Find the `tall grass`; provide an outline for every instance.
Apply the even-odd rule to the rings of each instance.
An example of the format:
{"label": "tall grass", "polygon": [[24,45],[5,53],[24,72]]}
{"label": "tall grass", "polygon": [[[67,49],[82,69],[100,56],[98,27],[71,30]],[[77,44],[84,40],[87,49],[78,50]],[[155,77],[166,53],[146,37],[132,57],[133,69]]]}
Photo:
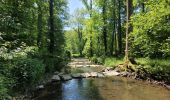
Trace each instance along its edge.
{"label": "tall grass", "polygon": [[170,59],[155,59],[143,58],[139,58],[135,60],[137,61],[137,62],[142,65],[149,65],[153,67],[156,66],[170,66]]}
{"label": "tall grass", "polygon": [[[163,66],[161,67],[166,66],[166,67],[169,66],[170,68],[170,59],[156,59],[142,58],[137,58],[136,60],[139,65],[145,65],[143,66],[148,65],[149,65],[153,67],[156,66]],[[104,65],[110,67],[108,66],[113,66],[124,63],[124,59],[122,58],[108,57],[106,59],[105,57],[104,64]]]}
{"label": "tall grass", "polygon": [[104,62],[104,66],[111,67],[115,67],[115,66],[123,63],[123,61],[124,63],[123,58],[117,58],[110,57],[106,58]]}

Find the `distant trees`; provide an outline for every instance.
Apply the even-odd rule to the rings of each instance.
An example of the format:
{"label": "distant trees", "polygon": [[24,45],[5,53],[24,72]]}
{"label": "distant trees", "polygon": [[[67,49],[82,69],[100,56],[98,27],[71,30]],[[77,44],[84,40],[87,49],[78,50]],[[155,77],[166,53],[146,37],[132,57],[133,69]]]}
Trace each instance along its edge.
{"label": "distant trees", "polygon": [[[123,40],[122,32],[124,28],[122,25],[124,24],[124,18],[121,16],[125,16],[124,6],[122,1],[114,0],[94,0],[92,3],[92,0],[82,0],[83,4],[85,5],[85,9],[81,11],[83,11],[85,16],[83,20],[84,20],[82,24],[83,30],[82,30],[84,35],[82,36],[86,36],[87,41],[84,47],[83,54],[89,56],[100,56],[104,55],[108,56],[117,55],[121,55],[123,50],[122,46]],[[93,8],[92,10],[92,6],[93,4]]]}
{"label": "distant trees", "polygon": [[[88,12],[90,19],[92,18],[92,14],[93,10],[92,12],[93,8],[93,0],[81,0],[84,5],[86,8],[86,9]],[[88,55],[92,57],[93,55],[93,44],[92,40],[93,28],[91,27],[93,27],[91,23],[90,28],[90,34],[91,34],[89,38],[91,39],[89,39],[90,43],[89,53],[91,53]]]}
{"label": "distant trees", "polygon": [[125,57],[127,61],[129,56],[140,57],[169,57],[169,33],[168,35],[169,30],[168,26],[169,20],[169,10],[168,12],[169,6],[169,1],[165,0],[159,1],[160,2],[149,0],[125,0],[127,1],[119,0],[94,0],[92,3],[94,9],[90,9],[91,0],[82,0],[86,8],[81,10],[85,15],[82,22],[82,36],[87,39],[83,49],[83,54],[90,57],[91,51],[93,49],[93,56],[104,56],[102,55],[111,56],[119,56],[123,55],[123,51],[125,50]]}
{"label": "distant trees", "polygon": [[[71,28],[73,28],[75,33],[76,33],[72,39],[75,38],[76,42],[75,42],[77,46],[77,48],[75,47],[79,52],[80,56],[83,56],[83,50],[87,40],[87,38],[85,38],[83,32],[84,34],[83,29],[84,28],[83,25],[84,21],[83,23],[85,17],[84,14],[84,12],[80,10],[76,10],[75,15],[73,17],[71,25],[74,26]],[[68,42],[67,44],[69,45]]]}

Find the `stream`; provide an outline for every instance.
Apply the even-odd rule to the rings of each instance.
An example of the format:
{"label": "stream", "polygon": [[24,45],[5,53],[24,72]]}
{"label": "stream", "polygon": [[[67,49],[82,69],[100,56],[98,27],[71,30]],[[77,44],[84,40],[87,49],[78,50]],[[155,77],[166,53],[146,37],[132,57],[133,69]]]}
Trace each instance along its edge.
{"label": "stream", "polygon": [[113,77],[109,78],[99,78],[91,79],[93,78],[85,79],[72,79],[72,80],[60,83],[61,82],[55,83],[54,83],[48,86],[43,90],[38,92],[36,97],[35,100],[169,100],[170,96],[170,91],[160,86],[151,85],[151,84],[145,82],[139,81],[134,80],[120,77]]}
{"label": "stream", "polygon": [[[63,81],[52,83],[48,85],[43,89],[36,92],[34,98],[32,99],[37,100],[170,100],[170,91],[164,87],[148,83],[149,82],[144,81],[140,81],[128,78],[116,76],[111,76],[113,77],[97,78],[90,78],[74,79],[67,81]],[[82,65],[88,65],[86,64],[93,65],[88,62],[88,60],[80,59],[74,59],[71,63],[74,68],[77,64],[80,68],[80,69],[86,71],[84,72],[95,71],[93,70],[98,71],[98,70],[88,67],[80,67]],[[96,68],[100,70],[100,67]]]}

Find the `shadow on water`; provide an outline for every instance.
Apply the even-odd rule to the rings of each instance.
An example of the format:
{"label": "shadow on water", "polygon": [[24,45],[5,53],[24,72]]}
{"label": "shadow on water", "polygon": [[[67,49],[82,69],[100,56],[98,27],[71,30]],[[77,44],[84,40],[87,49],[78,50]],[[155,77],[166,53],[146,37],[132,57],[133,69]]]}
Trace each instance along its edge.
{"label": "shadow on water", "polygon": [[39,90],[34,93],[35,95],[33,100],[63,100],[62,97],[62,83],[58,83],[60,82],[56,83],[53,83],[46,86],[44,90]]}
{"label": "shadow on water", "polygon": [[36,94],[37,94],[35,99],[33,100],[103,100],[103,99],[100,94],[97,86],[95,86],[94,81],[93,79],[72,79],[72,80],[61,83],[58,83],[52,84],[46,87],[46,89],[42,91],[37,92]]}
{"label": "shadow on water", "polygon": [[36,92],[36,98],[33,100],[169,100],[170,96],[170,91],[169,91],[162,87],[158,86],[151,85],[141,81],[138,81],[125,78],[117,77],[113,77],[111,78],[105,78],[85,79],[72,79],[72,80],[60,83],[51,84],[44,89],[44,90]]}

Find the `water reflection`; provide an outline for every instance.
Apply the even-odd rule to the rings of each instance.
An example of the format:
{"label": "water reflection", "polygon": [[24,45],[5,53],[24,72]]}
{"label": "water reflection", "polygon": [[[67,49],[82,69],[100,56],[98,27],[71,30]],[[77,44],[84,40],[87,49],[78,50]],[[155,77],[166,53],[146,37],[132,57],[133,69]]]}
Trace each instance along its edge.
{"label": "water reflection", "polygon": [[93,79],[83,79],[77,80],[79,79],[74,79],[72,80],[71,80],[63,84],[63,100],[103,100],[99,93],[98,87],[95,86],[94,81]]}
{"label": "water reflection", "polygon": [[142,82],[129,79],[117,77],[112,77],[112,78],[92,79],[75,79],[62,83],[57,83],[47,86],[45,90],[39,92],[39,94],[37,91],[37,95],[35,99],[36,100],[169,100],[170,96],[170,91],[169,91],[162,87],[156,86],[156,87],[152,85]]}

